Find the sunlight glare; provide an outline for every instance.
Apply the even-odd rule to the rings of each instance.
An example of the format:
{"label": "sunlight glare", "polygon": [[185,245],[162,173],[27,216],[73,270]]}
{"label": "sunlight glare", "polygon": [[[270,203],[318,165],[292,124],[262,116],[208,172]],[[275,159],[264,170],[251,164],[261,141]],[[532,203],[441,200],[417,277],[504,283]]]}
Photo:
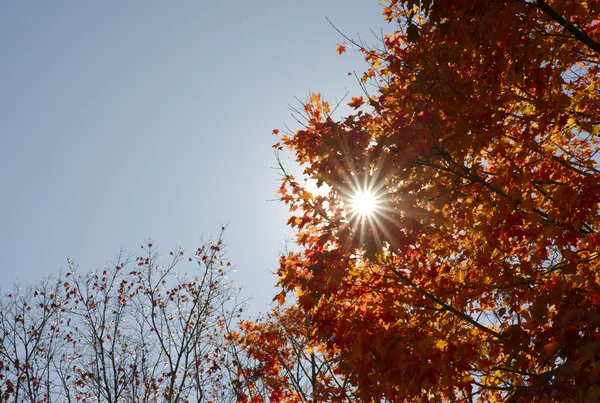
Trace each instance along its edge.
{"label": "sunlight glare", "polygon": [[354,197],[352,203],[352,208],[358,215],[363,216],[371,216],[375,211],[377,207],[377,202],[375,197],[373,193],[368,191],[359,191]]}
{"label": "sunlight glare", "polygon": [[326,183],[322,183],[321,186],[317,186],[317,180],[310,178],[306,179],[305,180],[305,184],[304,188],[311,193],[316,196],[324,196],[328,194],[330,190],[330,188]]}

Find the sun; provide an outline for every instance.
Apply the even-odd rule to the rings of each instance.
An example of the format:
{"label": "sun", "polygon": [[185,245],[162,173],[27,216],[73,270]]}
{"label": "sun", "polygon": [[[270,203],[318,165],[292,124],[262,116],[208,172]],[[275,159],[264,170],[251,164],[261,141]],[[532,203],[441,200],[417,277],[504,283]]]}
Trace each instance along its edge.
{"label": "sun", "polygon": [[358,191],[352,199],[351,206],[353,211],[358,215],[362,217],[370,217],[376,212],[378,205],[377,199],[374,193],[370,191]]}

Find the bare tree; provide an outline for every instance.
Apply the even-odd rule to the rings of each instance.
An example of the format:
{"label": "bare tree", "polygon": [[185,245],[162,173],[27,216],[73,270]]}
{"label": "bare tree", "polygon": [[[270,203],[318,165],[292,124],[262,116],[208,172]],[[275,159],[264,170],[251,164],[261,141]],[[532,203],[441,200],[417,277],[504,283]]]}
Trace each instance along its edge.
{"label": "bare tree", "polygon": [[21,401],[40,402],[49,401],[51,395],[55,394],[60,383],[56,379],[54,360],[64,344],[62,337],[61,329],[65,323],[65,300],[59,280],[47,279],[40,282],[37,287],[22,288],[16,284],[12,293],[4,294],[0,300],[0,401]]}
{"label": "bare tree", "polygon": [[[222,231],[218,238],[204,243],[189,257],[180,247],[169,253],[167,265],[160,264],[162,257],[150,240],[142,247],[143,253],[138,256],[120,254],[116,262],[101,270],[85,273],[80,272],[75,262],[69,260],[69,272],[63,277],[43,282],[39,289],[16,290],[0,300],[0,401],[12,402],[199,402],[229,399],[232,392],[228,370],[230,358],[227,348],[227,329],[238,320],[243,309],[235,285],[227,277],[232,265],[224,259]],[[184,274],[177,269],[182,264],[196,265],[193,274]]]}

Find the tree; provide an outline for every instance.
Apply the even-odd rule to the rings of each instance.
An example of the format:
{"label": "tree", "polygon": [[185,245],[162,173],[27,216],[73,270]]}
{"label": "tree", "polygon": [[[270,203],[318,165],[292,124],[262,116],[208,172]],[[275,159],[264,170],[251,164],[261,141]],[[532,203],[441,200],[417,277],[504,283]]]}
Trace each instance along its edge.
{"label": "tree", "polygon": [[239,332],[232,333],[232,339],[239,348],[241,356],[247,359],[237,361],[236,370],[241,387],[238,402],[269,402],[306,403],[329,402],[346,403],[354,401],[353,390],[337,365],[335,357],[325,357],[323,346],[311,345],[312,318],[295,305],[287,307],[275,305],[269,313],[254,321],[241,321]]}
{"label": "tree", "polygon": [[50,279],[40,282],[37,288],[29,287],[24,289],[17,286],[12,293],[5,295],[0,301],[0,402],[37,402],[48,401],[48,396],[61,393],[60,383],[56,378],[56,368],[61,366],[61,361],[56,359],[65,343],[60,330],[65,324],[65,302],[60,281]]}
{"label": "tree", "polygon": [[[396,28],[383,38],[379,49],[351,41],[338,47],[355,46],[371,66],[359,79],[365,92],[347,104],[355,110],[347,117],[335,118],[328,103],[315,93],[305,105],[306,127],[282,136],[275,149],[290,148],[307,176],[329,186],[326,195],[311,193],[287,172],[279,192],[292,213],[289,224],[297,230],[297,240],[304,251],[283,256],[278,273],[283,291],[300,293],[299,304],[314,316],[314,342],[325,344],[328,354],[335,352],[363,400],[416,401],[592,402],[600,400],[600,176],[598,157],[600,102],[600,3],[575,0],[389,0],[384,7],[384,18]],[[362,193],[372,195],[373,212],[357,212],[353,198]]]}
{"label": "tree", "polygon": [[40,283],[37,288],[19,289],[1,299],[0,322],[0,399],[4,402],[158,402],[184,402],[235,401],[228,370],[230,358],[227,349],[227,328],[237,321],[242,311],[234,284],[226,278],[231,264],[224,259],[222,234],[217,239],[206,242],[186,260],[198,266],[197,274],[189,275],[176,271],[185,258],[184,250],[177,249],[169,253],[171,260],[164,266],[159,264],[161,257],[151,240],[142,246],[143,254],[136,256],[120,256],[117,262],[99,271],[81,273],[74,262],[69,260],[69,273]]}

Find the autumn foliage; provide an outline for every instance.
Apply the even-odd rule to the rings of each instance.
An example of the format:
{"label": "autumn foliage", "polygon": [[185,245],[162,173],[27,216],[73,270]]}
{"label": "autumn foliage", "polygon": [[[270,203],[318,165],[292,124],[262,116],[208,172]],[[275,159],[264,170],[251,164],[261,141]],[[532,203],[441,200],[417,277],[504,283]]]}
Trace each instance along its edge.
{"label": "autumn foliage", "polygon": [[[363,401],[600,402],[600,178],[598,149],[600,129],[600,2],[578,0],[392,0],[385,3],[384,15],[392,30],[375,49],[354,42],[338,48],[339,53],[355,48],[363,53],[370,68],[359,78],[365,92],[350,99],[351,115],[335,118],[328,103],[315,93],[305,105],[306,127],[282,137],[276,148],[289,147],[307,176],[329,186],[326,195],[314,194],[303,188],[303,183],[286,173],[280,192],[291,211],[290,225],[295,228],[302,252],[283,255],[278,273],[284,292],[297,294],[299,306],[313,317],[312,343],[322,343],[324,354],[336,358]],[[377,201],[374,213],[360,216],[351,210],[353,194],[370,191]]]}
{"label": "autumn foliage", "polygon": [[244,354],[247,360],[238,362],[237,371],[239,381],[243,386],[239,399],[239,403],[250,402],[264,403],[269,402],[301,403],[324,402],[349,403],[354,401],[354,390],[338,366],[336,358],[325,356],[323,345],[315,345],[311,342],[312,318],[298,306],[275,306],[269,313],[253,321],[248,320],[241,322],[239,331],[231,336]]}

